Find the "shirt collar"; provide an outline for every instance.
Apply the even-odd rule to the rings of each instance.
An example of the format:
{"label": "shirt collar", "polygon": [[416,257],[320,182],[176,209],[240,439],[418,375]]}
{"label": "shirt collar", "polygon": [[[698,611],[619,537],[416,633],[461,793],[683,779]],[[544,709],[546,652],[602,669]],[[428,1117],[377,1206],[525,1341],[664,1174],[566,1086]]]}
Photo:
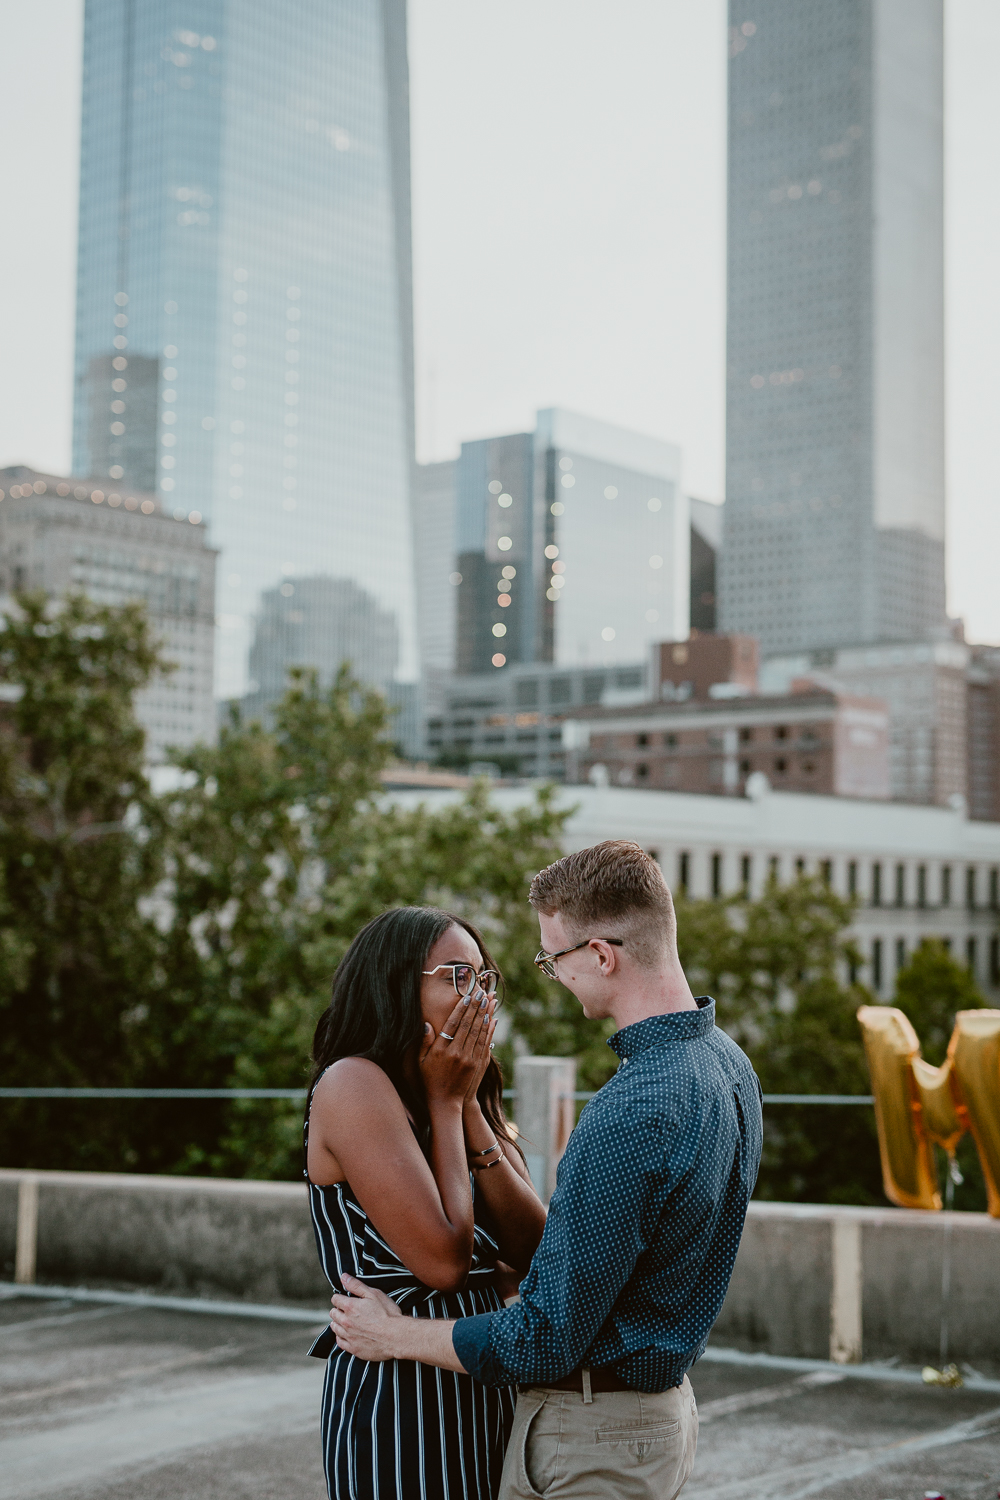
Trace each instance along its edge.
{"label": "shirt collar", "polygon": [[715,1002],[710,996],[694,997],[698,1009],[672,1012],[651,1016],[621,1029],[607,1039],[607,1044],[624,1061],[654,1047],[703,1035],[715,1027]]}

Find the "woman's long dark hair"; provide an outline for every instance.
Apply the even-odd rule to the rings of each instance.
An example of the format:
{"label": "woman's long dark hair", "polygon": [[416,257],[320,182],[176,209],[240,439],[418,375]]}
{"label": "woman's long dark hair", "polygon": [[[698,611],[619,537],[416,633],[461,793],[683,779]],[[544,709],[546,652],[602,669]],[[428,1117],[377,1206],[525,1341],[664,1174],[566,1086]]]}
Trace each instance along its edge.
{"label": "woman's long dark hair", "polygon": [[[479,932],[461,917],[435,908],[412,907],[389,910],[372,920],[355,937],[334,974],[331,1003],[318,1022],[314,1036],[308,1099],[323,1070],[342,1057],[355,1056],[372,1060],[385,1071],[416,1122],[422,1141],[426,1141],[430,1121],[423,1089],[406,1078],[405,1064],[408,1053],[422,1038],[424,1022],[420,1000],[422,973],[431,949],[453,924],[465,930],[477,945],[485,968],[497,969]],[[504,1113],[502,1098],[503,1079],[499,1064],[491,1058],[476,1094],[485,1118],[498,1136],[520,1151]]]}

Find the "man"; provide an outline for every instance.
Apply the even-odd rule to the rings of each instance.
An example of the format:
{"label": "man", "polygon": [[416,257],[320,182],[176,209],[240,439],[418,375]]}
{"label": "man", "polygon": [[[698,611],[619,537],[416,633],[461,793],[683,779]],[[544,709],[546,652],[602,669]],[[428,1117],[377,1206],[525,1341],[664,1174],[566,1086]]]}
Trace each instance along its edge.
{"label": "man", "polygon": [[562,1158],[544,1234],[520,1291],[521,1301],[502,1311],[449,1322],[402,1317],[386,1296],[344,1276],[350,1296],[334,1295],[331,1322],[341,1347],[366,1360],[404,1359],[470,1373],[488,1385],[518,1384],[520,1394],[501,1484],[500,1500],[532,1500],[552,1487],[561,1500],[593,1500],[597,1496],[673,1499],[691,1472],[697,1437],[697,1413],[687,1371],[702,1354],[726,1293],[760,1159],[762,1127],[760,1086],[743,1051],[714,1025],[714,1000],[693,997],[678,959],[674,906],[658,865],[635,843],[611,841],[561,859],[534,877],[528,898],[538,913],[543,947],[535,962],[577,996],[586,1017],[613,1020],[618,1028],[609,1042],[622,1064],[584,1111]]}

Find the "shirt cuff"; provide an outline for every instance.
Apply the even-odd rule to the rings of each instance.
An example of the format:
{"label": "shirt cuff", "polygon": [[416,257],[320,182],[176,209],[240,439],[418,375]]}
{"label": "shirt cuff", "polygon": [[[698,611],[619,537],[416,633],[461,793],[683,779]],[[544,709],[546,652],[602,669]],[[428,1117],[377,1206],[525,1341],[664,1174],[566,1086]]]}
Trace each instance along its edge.
{"label": "shirt cuff", "polygon": [[453,1348],[464,1369],[481,1382],[487,1385],[501,1386],[510,1384],[510,1378],[497,1367],[490,1346],[490,1337],[493,1320],[502,1314],[498,1312],[484,1314],[458,1319],[453,1326]]}

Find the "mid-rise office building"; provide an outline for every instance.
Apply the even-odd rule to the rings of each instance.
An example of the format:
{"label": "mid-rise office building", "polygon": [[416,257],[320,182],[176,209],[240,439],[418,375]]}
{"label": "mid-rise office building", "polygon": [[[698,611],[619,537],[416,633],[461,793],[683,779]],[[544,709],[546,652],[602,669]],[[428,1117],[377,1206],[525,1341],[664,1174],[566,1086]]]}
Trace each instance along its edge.
{"label": "mid-rise office building", "polygon": [[763,774],[772,786],[784,790],[881,800],[889,797],[889,720],[882,700],[849,696],[805,684],[796,692],[775,697],[754,696],[683,703],[647,703],[632,708],[575,709],[562,723],[567,760],[566,780],[728,795],[743,795],[752,776]]}
{"label": "mid-rise office building", "polygon": [[154,762],[162,760],[166,746],[185,746],[214,739],[213,663],[215,571],[216,553],[209,545],[206,526],[198,514],[165,507],[150,493],[81,482],[18,466],[0,470],[0,600],[16,592],[39,589],[55,598],[72,591],[84,593],[96,602],[113,606],[139,600],[146,604],[153,634],[161,643],[163,655],[176,665],[173,672],[156,676],[136,697],[136,712],[147,733],[147,757]]}
{"label": "mid-rise office building", "polygon": [[373,599],[371,653],[382,660],[382,616],[392,614],[399,649],[392,677],[415,682],[418,670],[409,503],[413,444],[413,403],[406,0],[364,0],[331,6],[319,0],[190,0],[183,8],[153,0],[86,0],[77,307],[74,469],[108,489],[123,485],[153,490],[163,505],[201,514],[221,552],[217,689],[224,699],[246,694],[255,618],[284,582],[346,581]]}
{"label": "mid-rise office building", "polygon": [[[697,898],[762,892],[771,878],[787,884],[801,874],[817,876],[839,894],[857,901],[849,930],[864,961],[854,975],[886,999],[893,993],[895,975],[924,937],[940,939],[963,961],[994,1002],[1000,994],[1000,823],[969,821],[963,807],[911,807],[884,800],[857,800],[771,789],[763,777],[754,781],[746,797],[727,797],[610,786],[574,785],[558,788],[554,804],[569,813],[563,836],[567,851],[579,850],[608,839],[633,839],[659,860],[668,884]],[[406,809],[422,803],[438,809],[459,799],[461,790],[414,789],[392,792],[393,803]],[[526,806],[534,795],[531,787],[494,787],[493,801],[507,814]]]}
{"label": "mid-rise office building", "polygon": [[761,668],[760,685],[763,692],[787,692],[795,679],[808,678],[837,692],[878,697],[886,703],[890,721],[890,796],[903,802],[948,805],[954,796],[966,797],[968,782],[967,754],[969,646],[960,640],[948,639],[920,643],[829,649],[768,659]]}
{"label": "mid-rise office building", "polygon": [[[451,668],[463,676],[499,671],[519,663],[552,662],[560,666],[610,666],[642,660],[653,640],[688,636],[690,603],[690,529],[688,500],[680,488],[680,451],[673,445],[563,410],[539,411],[535,431],[467,442],[454,462],[425,467],[418,482],[417,554],[428,554],[429,567],[417,567],[427,666],[437,669],[455,640]],[[454,510],[449,518],[447,499],[450,482]],[[445,571],[444,559],[451,548],[451,566]]]}
{"label": "mid-rise office building", "polygon": [[543,663],[514,664],[504,672],[440,678],[435,684],[436,702],[426,722],[427,752],[431,758],[452,766],[492,765],[506,774],[562,780],[567,772],[562,717],[574,707],[593,705],[623,706],[644,702],[651,694],[652,654],[645,661],[609,667],[566,667]]}
{"label": "mid-rise office building", "polygon": [[839,0],[834,6],[795,0],[761,0],[752,10],[730,0],[728,252],[727,502],[719,592],[719,628],[755,634],[765,655],[925,637],[944,623],[943,0]]}

